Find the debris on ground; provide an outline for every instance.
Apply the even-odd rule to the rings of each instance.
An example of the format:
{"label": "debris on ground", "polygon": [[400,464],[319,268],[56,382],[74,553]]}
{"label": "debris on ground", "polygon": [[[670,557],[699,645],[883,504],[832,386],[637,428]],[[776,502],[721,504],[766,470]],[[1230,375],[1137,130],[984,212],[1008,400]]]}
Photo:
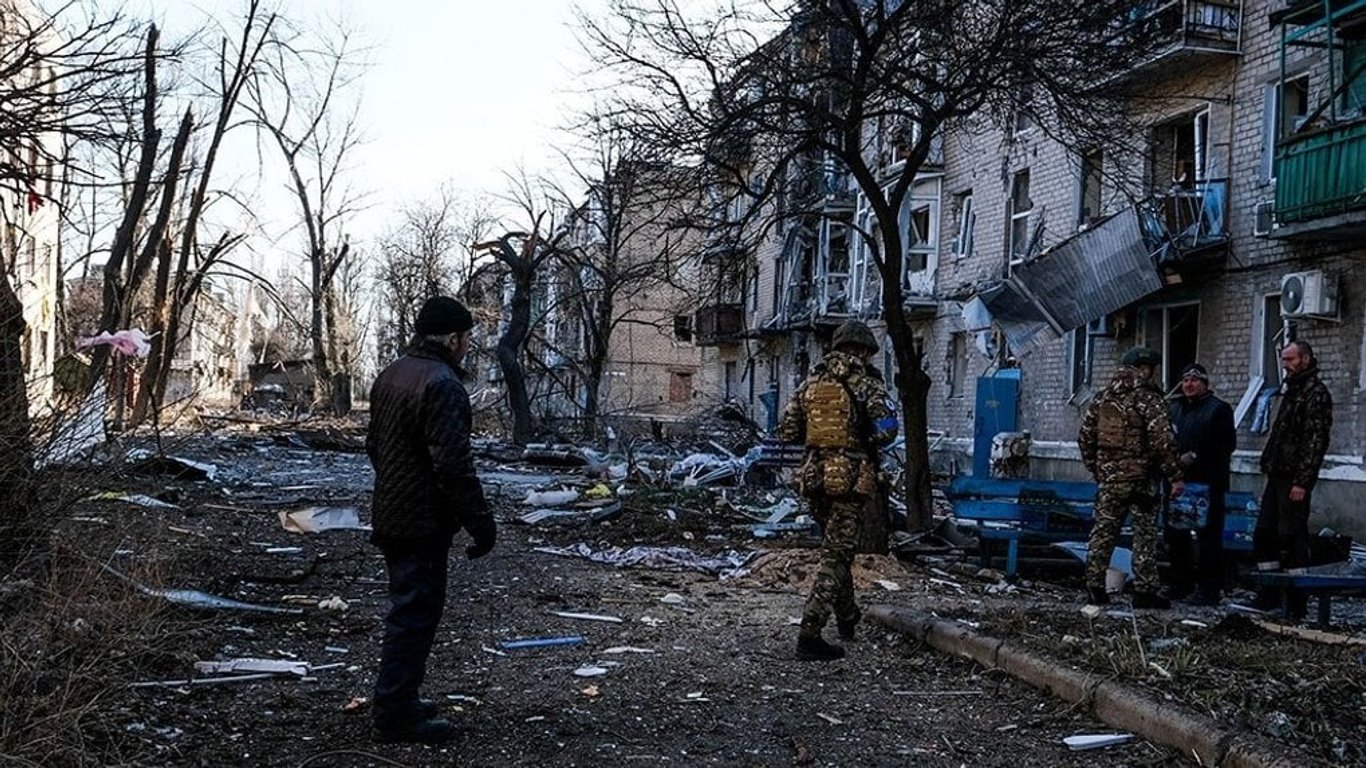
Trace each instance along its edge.
{"label": "debris on ground", "polygon": [[577,557],[621,568],[637,567],[665,570],[686,570],[718,575],[723,578],[738,572],[752,559],[758,555],[757,551],[742,552],[730,550],[713,555],[704,555],[683,547],[654,547],[638,546],[626,548],[612,547],[596,550],[585,542],[566,547],[536,547],[534,551],[560,556]]}

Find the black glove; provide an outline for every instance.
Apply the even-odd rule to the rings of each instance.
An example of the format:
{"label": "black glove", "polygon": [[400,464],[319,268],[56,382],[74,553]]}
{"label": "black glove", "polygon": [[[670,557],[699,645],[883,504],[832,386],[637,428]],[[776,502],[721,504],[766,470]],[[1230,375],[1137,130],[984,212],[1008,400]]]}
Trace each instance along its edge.
{"label": "black glove", "polygon": [[486,513],[478,516],[473,516],[467,520],[464,527],[472,538],[474,543],[466,548],[466,552],[469,559],[476,559],[487,554],[494,548],[496,541],[496,522],[491,514]]}

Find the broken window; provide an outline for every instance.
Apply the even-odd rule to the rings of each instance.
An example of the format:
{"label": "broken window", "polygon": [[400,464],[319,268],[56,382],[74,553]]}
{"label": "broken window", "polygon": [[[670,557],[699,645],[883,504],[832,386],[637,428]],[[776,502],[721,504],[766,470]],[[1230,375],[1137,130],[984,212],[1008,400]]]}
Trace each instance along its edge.
{"label": "broken window", "polygon": [[772,313],[775,317],[781,313],[783,294],[786,285],[785,262],[784,255],[780,253],[775,259],[774,266],[774,280],[772,288]]}
{"label": "broken window", "polygon": [[1078,201],[1077,226],[1083,229],[1102,214],[1103,152],[1099,148],[1084,153],[1082,157]]}
{"label": "broken window", "polygon": [[1010,267],[1017,265],[1025,260],[1029,245],[1031,217],[1033,209],[1033,202],[1030,196],[1030,171],[1026,168],[1014,174],[1012,181],[1011,196],[1008,207],[1009,218],[1008,249],[1007,255]]}
{"label": "broken window", "polygon": [[968,334],[963,332],[955,332],[950,335],[947,352],[946,371],[947,376],[946,389],[949,397],[963,397],[966,393],[966,382],[968,375]]}
{"label": "broken window", "polygon": [[1254,370],[1260,374],[1265,386],[1274,386],[1280,382],[1282,369],[1280,364],[1279,353],[1284,340],[1284,321],[1281,315],[1281,299],[1279,294],[1263,296],[1263,301],[1258,343],[1256,346],[1259,359]]}
{"label": "broken window", "polygon": [[1366,37],[1359,37],[1343,41],[1340,82],[1346,83],[1342,98],[1343,118],[1350,119],[1360,116],[1366,116]]}
{"label": "broken window", "polygon": [[1017,94],[1017,103],[1015,104],[1014,133],[1018,135],[1026,132],[1036,127],[1037,123],[1033,110],[1034,92],[1034,83],[1026,82],[1019,87]]}
{"label": "broken window", "polygon": [[905,218],[906,257],[903,263],[903,273],[923,272],[927,269],[934,255],[936,238],[935,227],[936,222],[933,213],[933,203],[925,201],[911,200],[909,211]]}
{"label": "broken window", "polygon": [[1071,332],[1070,344],[1068,389],[1069,393],[1075,394],[1085,386],[1091,384],[1092,378],[1092,365],[1094,349],[1094,339],[1089,327],[1081,327]]}
{"label": "broken window", "polygon": [[674,340],[681,343],[691,343],[693,340],[693,316],[684,314],[686,315],[676,315],[673,320],[673,330]]}
{"label": "broken window", "polygon": [[1199,322],[1199,303],[1192,303],[1148,308],[1142,312],[1143,321],[1141,343],[1160,352],[1162,356],[1162,368],[1158,373],[1158,383],[1166,391],[1171,391],[1180,382],[1180,372],[1191,363],[1197,361]]}
{"label": "broken window", "polygon": [[728,400],[734,397],[736,382],[736,378],[738,365],[736,361],[726,361],[723,367],[723,395],[724,399]]}
{"label": "broken window", "polygon": [[685,402],[691,399],[693,374],[691,372],[673,371],[670,378],[669,401],[674,403]]}
{"label": "broken window", "polygon": [[975,213],[973,209],[973,196],[970,190],[959,195],[956,204],[956,209],[958,213],[958,226],[953,245],[953,252],[955,256],[961,258],[972,254],[975,222]]}
{"label": "broken window", "polygon": [[1158,125],[1154,129],[1152,147],[1152,184],[1155,189],[1165,189],[1171,186],[1189,186],[1206,178],[1209,113],[1208,109]]}
{"label": "broken window", "polygon": [[1275,82],[1267,84],[1264,89],[1262,180],[1268,182],[1274,180],[1274,157],[1276,143],[1294,133],[1303,123],[1307,117],[1309,109],[1309,76],[1305,74],[1294,78],[1288,78],[1279,87]]}

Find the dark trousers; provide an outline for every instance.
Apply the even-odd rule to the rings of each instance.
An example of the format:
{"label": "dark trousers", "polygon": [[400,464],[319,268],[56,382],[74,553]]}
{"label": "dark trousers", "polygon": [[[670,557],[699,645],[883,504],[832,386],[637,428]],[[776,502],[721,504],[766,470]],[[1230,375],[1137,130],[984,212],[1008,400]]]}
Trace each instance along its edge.
{"label": "dark trousers", "polygon": [[[1258,563],[1278,561],[1283,570],[1307,566],[1310,560],[1308,520],[1311,503],[1311,493],[1307,488],[1304,497],[1300,502],[1292,502],[1289,497],[1293,481],[1287,478],[1268,477],[1261,501],[1261,506],[1253,538],[1253,555]],[[1292,613],[1303,614],[1307,600],[1302,590],[1287,590],[1286,606]]]}
{"label": "dark trousers", "polygon": [[424,551],[385,549],[384,554],[388,573],[391,606],[385,620],[379,666],[374,695],[373,719],[381,727],[398,727],[413,720],[426,665],[445,603],[448,573],[448,547]]}
{"label": "dark trousers", "polygon": [[1226,514],[1225,491],[1211,489],[1206,525],[1194,531],[1169,527],[1164,528],[1164,537],[1170,560],[1170,583],[1177,591],[1188,592],[1194,587],[1216,596],[1222,591],[1224,578],[1223,541]]}

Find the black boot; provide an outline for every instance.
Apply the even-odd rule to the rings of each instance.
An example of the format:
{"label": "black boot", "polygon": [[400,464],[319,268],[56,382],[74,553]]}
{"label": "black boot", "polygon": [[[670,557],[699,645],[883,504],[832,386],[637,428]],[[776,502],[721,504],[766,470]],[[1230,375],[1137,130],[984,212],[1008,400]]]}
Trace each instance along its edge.
{"label": "black boot", "polygon": [[852,642],[855,638],[856,630],[862,616],[861,610],[856,607],[854,613],[851,618],[845,619],[837,619],[836,623],[839,637],[843,640]]}
{"label": "black boot", "polygon": [[1162,610],[1171,608],[1171,602],[1167,599],[1155,593],[1145,592],[1135,592],[1132,604],[1134,609],[1157,609]]}
{"label": "black boot", "polygon": [[373,733],[374,741],[383,743],[404,742],[435,744],[449,742],[457,735],[454,726],[445,718],[427,718],[394,725],[381,725],[376,723]]}
{"label": "black boot", "polygon": [[1110,599],[1106,590],[1102,587],[1089,587],[1088,592],[1089,604],[1094,605],[1102,606],[1110,604]]}
{"label": "black boot", "polygon": [[827,661],[841,659],[845,654],[844,649],[840,646],[826,642],[820,636],[812,637],[803,635],[798,637],[796,655],[798,660],[807,661]]}

